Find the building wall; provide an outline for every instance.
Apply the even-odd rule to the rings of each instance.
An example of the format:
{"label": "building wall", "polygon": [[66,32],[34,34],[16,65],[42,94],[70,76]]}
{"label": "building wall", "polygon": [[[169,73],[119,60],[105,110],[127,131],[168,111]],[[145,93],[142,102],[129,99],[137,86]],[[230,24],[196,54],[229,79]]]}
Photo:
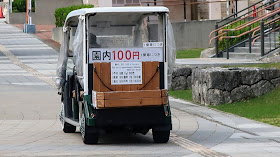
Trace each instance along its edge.
{"label": "building wall", "polygon": [[[170,12],[170,19],[173,21],[179,22],[180,21],[184,21],[184,7],[181,0],[179,0],[176,2],[170,2],[170,0],[162,0],[157,2],[156,1],[156,6],[165,6],[169,8]],[[154,1],[150,0],[151,1],[145,0],[112,0],[112,5],[113,7],[124,6],[135,6],[139,5],[144,6],[155,6]],[[196,20],[197,20],[197,16],[196,15],[192,15],[192,9],[194,13],[197,9],[197,7],[195,8],[188,4],[187,6],[186,4],[186,17],[187,21]],[[187,3],[189,3],[189,0],[187,0]],[[198,1],[196,0],[190,0],[193,1]],[[152,2],[150,3],[145,3],[147,2]],[[176,5],[176,4],[180,4],[181,5]]]}
{"label": "building wall", "polygon": [[[162,4],[169,8],[170,12],[170,19],[173,21],[184,21],[184,5],[178,5],[172,6],[170,2],[165,2]],[[186,19],[187,21],[191,21],[192,20],[191,17],[191,5],[187,4],[189,5],[186,5]]]}
{"label": "building wall", "polygon": [[[210,3],[208,4],[209,8],[209,20],[218,20],[222,18],[221,15],[221,3],[219,2],[215,2],[217,3]],[[210,2],[213,1],[215,0],[210,0]]]}
{"label": "building wall", "polygon": [[[202,3],[198,4],[198,19],[209,19],[209,7],[208,3]],[[198,2],[203,2],[206,0],[198,0]]]}
{"label": "building wall", "polygon": [[96,7],[100,6],[99,5],[98,0],[83,0],[83,3],[86,4],[92,4]]}
{"label": "building wall", "polygon": [[[31,14],[32,16],[32,23],[35,24],[54,25],[55,23],[55,18],[54,14],[56,9],[58,8],[70,6],[75,5],[80,5],[83,3],[79,0],[36,0],[35,3],[35,12]],[[23,13],[12,13],[7,16],[9,17],[7,20],[8,23],[15,24],[21,24],[25,23],[26,19],[26,14],[25,12]]]}
{"label": "building wall", "polygon": [[36,0],[35,3],[36,7],[35,8],[35,13],[34,22],[37,22],[34,24],[55,24],[55,18],[54,14],[56,9],[58,8],[70,6],[75,5],[80,5],[83,3],[79,0]]}
{"label": "building wall", "polygon": [[175,40],[177,49],[180,50],[194,48],[205,48],[212,47],[215,45],[209,45],[209,33],[215,29],[215,20],[208,20],[206,21],[196,21],[184,22],[172,23]]}
{"label": "building wall", "polygon": [[221,3],[221,16],[223,17],[227,17],[227,7],[226,9],[227,5],[226,3]]}

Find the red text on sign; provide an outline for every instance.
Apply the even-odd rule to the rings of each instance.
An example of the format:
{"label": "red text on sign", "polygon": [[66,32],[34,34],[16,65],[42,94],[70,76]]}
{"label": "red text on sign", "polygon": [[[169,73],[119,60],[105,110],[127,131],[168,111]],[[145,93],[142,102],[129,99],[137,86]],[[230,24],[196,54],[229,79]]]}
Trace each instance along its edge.
{"label": "red text on sign", "polygon": [[135,59],[139,60],[140,58],[140,53],[138,52],[133,52],[132,55],[130,50],[127,50],[124,54],[123,51],[119,50],[116,54],[116,51],[111,52],[113,53],[113,60],[116,60],[116,56],[118,60],[123,60],[125,56],[126,60],[131,60],[131,57],[134,61]]}

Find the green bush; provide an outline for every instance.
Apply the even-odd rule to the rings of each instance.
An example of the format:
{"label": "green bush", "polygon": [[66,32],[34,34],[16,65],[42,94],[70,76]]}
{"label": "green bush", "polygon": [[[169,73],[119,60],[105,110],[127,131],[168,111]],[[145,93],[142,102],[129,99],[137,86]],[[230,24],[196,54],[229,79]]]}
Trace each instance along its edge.
{"label": "green bush", "polygon": [[56,20],[55,24],[56,24],[57,27],[61,27],[63,26],[67,16],[71,11],[83,8],[90,8],[94,7],[94,6],[90,4],[88,5],[82,4],[84,5],[75,5],[67,7],[61,8],[56,9],[54,16],[55,16]]}
{"label": "green bush", "polygon": [[[232,38],[228,39],[229,41],[229,47],[240,42],[241,41],[249,37],[249,34],[246,34],[238,38]],[[249,26],[246,27],[237,31],[230,31],[229,30],[228,35],[222,35],[225,36],[237,36],[249,30]],[[223,29],[233,29],[249,21],[247,21],[247,20],[245,21],[240,21],[231,25],[228,26]],[[222,41],[219,41],[219,50],[223,50],[226,49],[226,43],[227,39],[223,39]],[[251,29],[252,29],[260,25],[260,23],[258,22],[251,25]]]}
{"label": "green bush", "polygon": [[[12,6],[13,12],[26,12],[26,0],[14,0],[14,3],[13,1]],[[35,0],[32,0],[32,12],[35,12]]]}

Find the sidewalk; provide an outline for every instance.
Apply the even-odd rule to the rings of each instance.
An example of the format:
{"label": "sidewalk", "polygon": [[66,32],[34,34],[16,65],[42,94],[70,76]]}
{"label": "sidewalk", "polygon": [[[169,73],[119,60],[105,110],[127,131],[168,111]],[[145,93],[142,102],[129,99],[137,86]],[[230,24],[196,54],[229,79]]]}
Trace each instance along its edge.
{"label": "sidewalk", "polygon": [[[173,117],[173,124],[179,123],[179,125],[174,125],[173,131],[176,131],[176,134],[189,140],[204,146],[213,150],[219,152],[232,156],[239,157],[275,157],[279,156],[280,150],[280,128],[248,119],[212,109],[179,99],[177,99],[170,97],[169,101],[170,99],[172,109],[172,113],[176,113],[176,117]],[[177,122],[177,117],[183,114],[189,115],[189,121]]]}
{"label": "sidewalk", "polygon": [[[55,49],[57,51],[59,51],[60,46],[61,45],[53,40],[52,39],[52,29],[56,27],[55,25],[37,25],[35,26],[36,28],[36,33],[33,35],[36,35],[40,40],[44,42],[48,45]],[[23,30],[23,24],[12,24],[15,26]]]}
{"label": "sidewalk", "polygon": [[[14,27],[10,25],[4,23],[4,19],[0,19],[0,47],[1,45],[0,54],[0,63],[6,63],[0,67],[1,80],[0,84],[6,84],[29,85],[43,85],[54,84],[53,80],[55,80],[55,71],[58,58],[58,52],[53,49],[44,43],[46,41],[50,41],[50,31],[51,27],[38,27],[41,31],[38,31],[36,34],[38,38],[34,38],[34,35],[22,33],[22,30]],[[48,29],[46,31],[42,31],[44,28]],[[37,39],[40,37],[41,41]]]}

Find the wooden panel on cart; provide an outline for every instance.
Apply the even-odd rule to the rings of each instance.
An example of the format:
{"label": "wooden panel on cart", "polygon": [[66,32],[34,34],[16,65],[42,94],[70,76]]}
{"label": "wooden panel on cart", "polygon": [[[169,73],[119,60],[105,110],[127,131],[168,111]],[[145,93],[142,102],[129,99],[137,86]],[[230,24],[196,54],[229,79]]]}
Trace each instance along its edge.
{"label": "wooden panel on cart", "polygon": [[[99,75],[100,79],[99,79],[95,72],[93,72],[93,90],[97,92],[107,92],[111,91],[106,87],[107,86],[114,91],[135,91],[140,89],[150,80],[151,80],[147,85],[143,90],[159,90],[160,88],[160,73],[158,70],[157,74],[156,72],[160,62],[142,62],[142,84],[130,85],[111,85],[111,63],[93,63],[98,75]],[[106,86],[103,85],[100,80],[101,79],[102,80]],[[152,76],[156,73],[156,75],[155,75],[153,79],[151,81]]]}
{"label": "wooden panel on cart", "polygon": [[165,90],[145,90],[141,91],[125,91],[105,92],[97,92],[97,107],[100,108],[106,108],[121,107],[125,107],[146,106],[154,106],[167,105],[168,101],[167,96],[167,91]]}

